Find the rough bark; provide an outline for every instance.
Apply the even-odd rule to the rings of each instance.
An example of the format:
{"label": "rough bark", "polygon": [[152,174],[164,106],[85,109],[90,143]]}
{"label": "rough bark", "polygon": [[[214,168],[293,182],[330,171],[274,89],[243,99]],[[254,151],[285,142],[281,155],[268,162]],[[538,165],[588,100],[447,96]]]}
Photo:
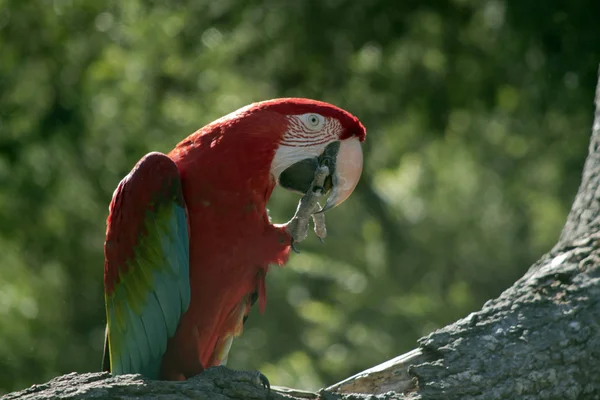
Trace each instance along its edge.
{"label": "rough bark", "polygon": [[[271,392],[272,399],[464,399],[600,399],[600,230],[600,81],[596,93],[596,111],[589,151],[582,177],[582,182],[563,231],[556,246],[529,269],[525,275],[496,299],[488,301],[482,309],[419,340],[416,349],[356,375],[317,393],[278,388]],[[72,374],[54,378],[47,383],[6,395],[3,399],[34,399],[143,398],[160,399],[172,397],[202,399],[265,399],[266,391],[258,385],[234,379],[230,375],[206,374],[186,382],[164,382],[147,380],[137,375],[113,377],[107,373]]]}

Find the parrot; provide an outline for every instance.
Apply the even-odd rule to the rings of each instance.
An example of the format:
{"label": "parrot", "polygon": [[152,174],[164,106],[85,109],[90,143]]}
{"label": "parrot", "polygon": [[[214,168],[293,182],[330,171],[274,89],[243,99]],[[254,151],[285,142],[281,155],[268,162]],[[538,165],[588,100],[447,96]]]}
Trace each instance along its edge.
{"label": "parrot", "polygon": [[[267,210],[267,203],[276,186],[309,196],[314,191],[328,194],[325,205],[309,212],[315,217],[345,201],[355,189],[363,169],[362,145],[367,132],[357,117],[329,103],[303,98],[280,98],[250,104],[212,122],[185,138],[169,153],[152,152],[142,157],[117,186],[109,206],[104,247],[104,285],[106,324],[103,369],[115,375],[138,373],[150,379],[177,381],[186,380],[210,368],[226,364],[233,339],[241,334],[250,309],[257,301],[261,314],[266,308],[265,277],[270,266],[284,266],[294,245],[305,237],[307,224],[273,224]],[[318,169],[327,175],[317,187],[313,184]]]}

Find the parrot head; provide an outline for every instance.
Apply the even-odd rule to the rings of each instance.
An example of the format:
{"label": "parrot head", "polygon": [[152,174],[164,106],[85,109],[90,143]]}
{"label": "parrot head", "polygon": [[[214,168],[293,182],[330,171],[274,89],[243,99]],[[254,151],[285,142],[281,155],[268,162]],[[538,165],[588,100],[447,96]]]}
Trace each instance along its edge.
{"label": "parrot head", "polygon": [[270,168],[271,177],[283,188],[304,194],[310,189],[318,166],[327,165],[331,174],[325,182],[324,189],[330,194],[322,211],[330,209],[340,204],[350,196],[359,181],[363,165],[361,142],[365,140],[366,130],[358,119],[346,111],[325,102],[298,98],[287,98],[277,99],[254,104],[263,110],[279,114],[284,120]]}
{"label": "parrot head", "polygon": [[[328,195],[327,202],[321,212],[339,205],[352,193],[358,182],[362,171],[363,161],[361,142],[365,140],[366,130],[357,118],[346,111],[328,103],[302,98],[281,98],[251,104],[241,108],[210,123],[185,139],[169,154],[185,176],[189,176],[188,171],[196,170],[203,171],[206,167],[197,168],[197,163],[202,161],[211,168],[212,174],[194,175],[204,179],[208,176],[211,180],[210,187],[239,192],[241,185],[246,185],[258,194],[264,187],[267,199],[276,183],[289,190],[304,194],[310,189],[318,167],[325,165],[330,169],[323,188]],[[193,149],[211,151],[196,157]],[[230,161],[226,164],[221,162],[224,156]]]}

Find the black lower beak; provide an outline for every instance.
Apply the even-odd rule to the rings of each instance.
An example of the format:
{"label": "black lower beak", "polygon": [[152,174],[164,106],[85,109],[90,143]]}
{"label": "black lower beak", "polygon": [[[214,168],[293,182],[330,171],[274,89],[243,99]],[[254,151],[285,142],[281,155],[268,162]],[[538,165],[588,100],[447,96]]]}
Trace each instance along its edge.
{"label": "black lower beak", "polygon": [[305,159],[296,163],[289,167],[280,174],[279,183],[283,188],[304,194],[311,189],[311,184],[318,166],[318,157]]}
{"label": "black lower beak", "polygon": [[323,189],[325,193],[329,192],[333,185],[332,177],[334,176],[337,156],[341,143],[336,141],[329,144],[320,156],[305,159],[296,163],[289,167],[280,174],[279,180],[279,184],[286,189],[305,194],[310,190],[317,168],[324,165],[329,168],[329,175],[326,180]]}

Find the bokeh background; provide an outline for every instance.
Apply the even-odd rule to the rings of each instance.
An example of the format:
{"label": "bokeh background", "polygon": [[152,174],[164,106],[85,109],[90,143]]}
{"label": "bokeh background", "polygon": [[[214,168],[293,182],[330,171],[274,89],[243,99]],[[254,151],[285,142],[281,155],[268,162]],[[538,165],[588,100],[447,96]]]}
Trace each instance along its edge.
{"label": "bokeh background", "polygon": [[[332,102],[358,115],[368,129],[365,174],[352,199],[328,214],[329,238],[323,246],[312,236],[284,269],[272,269],[268,278],[269,302],[265,316],[253,310],[244,336],[233,345],[229,366],[261,370],[276,384],[314,390],[416,347],[416,339],[475,310],[509,286],[556,241],[578,186],[593,117],[593,97],[600,54],[599,1],[468,0],[370,1],[334,0],[95,0],[0,0],[0,393],[22,388],[70,371],[94,371],[100,369],[105,318],[102,292],[103,246],[107,208],[114,188],[140,157],[151,150],[167,152],[182,138],[210,121],[250,102],[285,96],[310,97]],[[278,191],[269,206],[276,222],[284,222],[292,216],[298,197]]]}

